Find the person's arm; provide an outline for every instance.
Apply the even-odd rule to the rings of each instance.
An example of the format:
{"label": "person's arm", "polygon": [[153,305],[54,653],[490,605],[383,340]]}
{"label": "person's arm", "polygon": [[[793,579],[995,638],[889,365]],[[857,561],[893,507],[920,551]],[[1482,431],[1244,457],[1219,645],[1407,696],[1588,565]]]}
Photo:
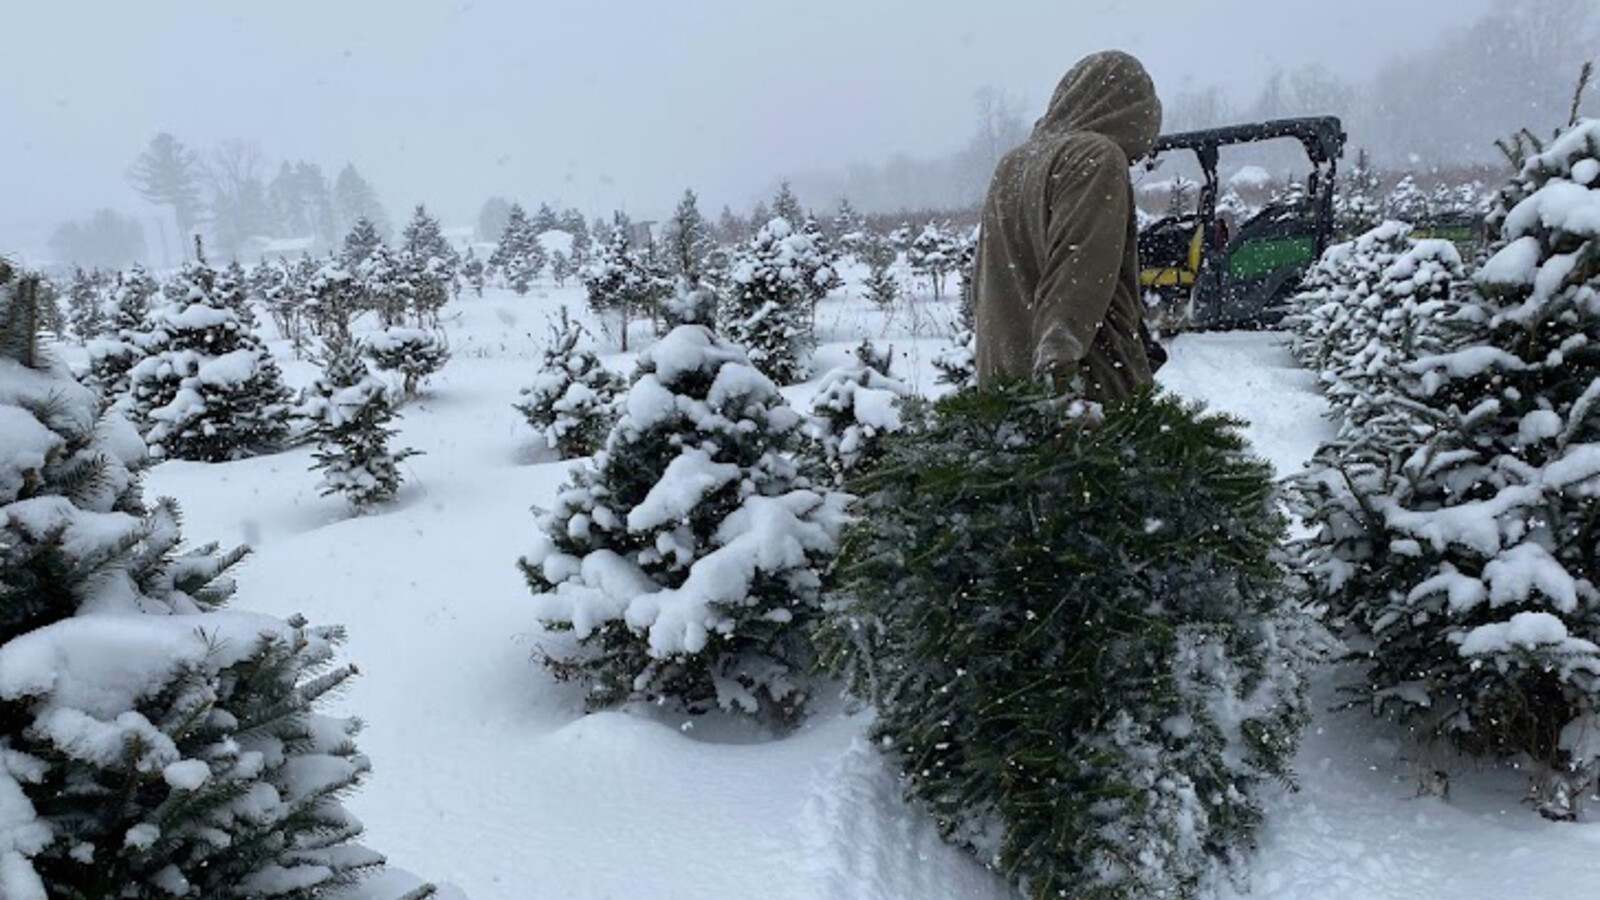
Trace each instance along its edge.
{"label": "person's arm", "polygon": [[1126,244],[1130,204],[1127,161],[1121,149],[1111,140],[1097,135],[1082,135],[1057,158],[1048,189],[1047,255],[1033,304],[1033,334],[1037,336],[1032,370],[1036,378],[1071,377],[1085,358],[1110,306],[1121,272]]}

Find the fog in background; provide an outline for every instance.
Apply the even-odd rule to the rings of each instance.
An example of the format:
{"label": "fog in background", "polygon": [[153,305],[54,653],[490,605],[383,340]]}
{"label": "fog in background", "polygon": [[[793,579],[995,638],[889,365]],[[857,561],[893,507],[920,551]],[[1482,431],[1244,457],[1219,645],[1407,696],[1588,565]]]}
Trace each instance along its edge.
{"label": "fog in background", "polygon": [[[1288,115],[1331,113],[1345,116],[1354,146],[1369,148],[1382,166],[1418,168],[1494,160],[1493,140],[1524,124],[1544,133],[1563,121],[1579,65],[1600,50],[1600,0],[1139,0],[1063,0],[1013,3],[816,1],[785,6],[742,0],[582,3],[455,2],[77,2],[60,0],[6,10],[6,77],[0,83],[0,252],[62,263],[63,247],[94,246],[163,263],[181,242],[173,208],[149,203],[133,186],[129,170],[159,132],[173,135],[198,166],[194,224],[242,251],[246,231],[291,239],[316,226],[314,214],[283,215],[272,204],[295,177],[320,178],[344,211],[379,203],[396,223],[421,201],[450,225],[471,226],[491,195],[602,214],[618,208],[644,219],[663,217],[686,186],[695,188],[709,217],[728,205],[743,213],[788,177],[806,204],[830,212],[842,194],[867,211],[960,206],[978,198],[995,158],[1030,128],[1062,73],[1083,53],[1115,46],[1144,59],[1166,104],[1168,130]],[[1600,115],[1600,89],[1584,108]]]}

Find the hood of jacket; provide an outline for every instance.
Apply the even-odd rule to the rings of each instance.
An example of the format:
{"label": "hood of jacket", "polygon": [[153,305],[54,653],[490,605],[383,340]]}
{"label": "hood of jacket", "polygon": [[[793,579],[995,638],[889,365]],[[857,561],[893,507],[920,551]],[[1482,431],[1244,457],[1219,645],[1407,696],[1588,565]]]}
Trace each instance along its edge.
{"label": "hood of jacket", "polygon": [[1085,57],[1064,76],[1055,91],[1046,114],[1036,125],[1036,131],[1062,135],[1074,132],[1095,132],[1111,139],[1121,147],[1130,162],[1149,154],[1153,148],[1161,126],[1162,108],[1151,79],[1144,67],[1135,57],[1121,51],[1104,51]]}

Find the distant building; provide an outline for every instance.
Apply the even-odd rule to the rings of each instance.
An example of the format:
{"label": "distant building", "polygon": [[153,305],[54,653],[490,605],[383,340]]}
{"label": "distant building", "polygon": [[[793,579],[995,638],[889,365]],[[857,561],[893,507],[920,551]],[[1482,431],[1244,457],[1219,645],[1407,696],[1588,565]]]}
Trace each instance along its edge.
{"label": "distant building", "polygon": [[316,244],[314,237],[284,238],[273,238],[265,236],[253,236],[241,242],[238,255],[242,262],[251,262],[262,260],[296,259],[314,252]]}

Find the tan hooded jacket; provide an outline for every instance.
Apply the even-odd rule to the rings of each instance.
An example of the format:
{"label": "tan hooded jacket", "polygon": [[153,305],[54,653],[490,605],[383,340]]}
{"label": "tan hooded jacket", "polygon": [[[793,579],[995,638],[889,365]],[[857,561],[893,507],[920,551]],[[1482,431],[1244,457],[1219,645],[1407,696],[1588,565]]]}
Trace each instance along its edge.
{"label": "tan hooded jacket", "polygon": [[1152,381],[1153,367],[1142,317],[1130,161],[1149,154],[1160,131],[1161,106],[1147,72],[1133,56],[1112,50],[1085,57],[1066,74],[1028,141],[999,162],[987,195],[976,264],[976,360],[980,384],[990,385],[1002,377],[1069,379],[1081,374],[1086,397],[1104,402],[1124,399]]}

